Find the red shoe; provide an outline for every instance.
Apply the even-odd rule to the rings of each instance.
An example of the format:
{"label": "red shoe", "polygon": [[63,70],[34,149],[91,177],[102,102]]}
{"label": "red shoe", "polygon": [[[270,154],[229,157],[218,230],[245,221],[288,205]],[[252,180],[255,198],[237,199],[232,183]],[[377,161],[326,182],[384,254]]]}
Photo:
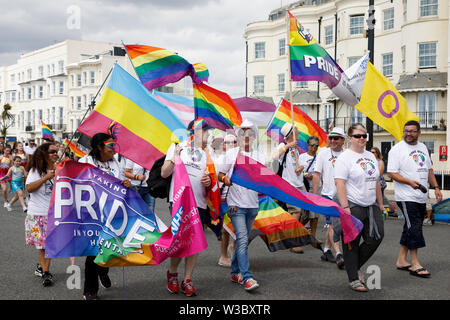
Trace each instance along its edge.
{"label": "red shoe", "polygon": [[179,274],[175,273],[170,273],[168,270],[167,273],[167,288],[169,292],[174,294],[179,292],[179,286],[177,276]]}
{"label": "red shoe", "polygon": [[197,295],[197,291],[194,287],[191,280],[189,279],[185,281],[182,281],[181,286],[181,292],[182,292],[188,297],[195,296]]}
{"label": "red shoe", "polygon": [[232,275],[231,277],[231,281],[242,285],[243,284],[243,280],[241,275],[240,273],[236,275]]}
{"label": "red shoe", "polygon": [[244,286],[245,290],[250,291],[251,291],[258,288],[259,286],[259,285],[255,279],[251,278],[250,278],[245,282]]}

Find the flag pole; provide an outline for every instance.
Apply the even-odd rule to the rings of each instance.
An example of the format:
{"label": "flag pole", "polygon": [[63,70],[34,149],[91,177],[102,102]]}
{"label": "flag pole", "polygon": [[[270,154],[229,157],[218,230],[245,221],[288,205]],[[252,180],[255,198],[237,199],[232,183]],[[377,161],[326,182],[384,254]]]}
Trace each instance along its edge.
{"label": "flag pole", "polygon": [[[289,101],[291,109],[291,116],[293,134],[295,131],[294,112],[293,108],[293,104],[292,99],[293,101],[292,86],[291,68],[290,59],[290,13],[286,8],[286,19],[287,41],[288,63],[288,68],[289,90]],[[299,167],[298,162],[298,153],[294,152],[296,164],[296,169]],[[297,138],[294,134],[294,140],[297,141]]]}
{"label": "flag pole", "polygon": [[128,56],[130,62],[132,67],[135,72],[137,79],[140,80],[136,70],[134,66],[130,56],[129,55],[128,50],[127,50],[125,45],[122,39],[121,42],[123,46],[127,56]]}
{"label": "flag pole", "polygon": [[[114,65],[110,70],[97,92],[91,101],[91,102],[82,118],[81,122],[80,120],[80,124],[83,122],[89,111],[91,111],[91,107],[93,109],[95,105],[95,100],[105,84],[111,73],[114,68]],[[57,162],[60,162],[66,151],[72,141],[77,130],[75,130],[70,139],[69,142],[64,149],[62,154],[58,160]]]}

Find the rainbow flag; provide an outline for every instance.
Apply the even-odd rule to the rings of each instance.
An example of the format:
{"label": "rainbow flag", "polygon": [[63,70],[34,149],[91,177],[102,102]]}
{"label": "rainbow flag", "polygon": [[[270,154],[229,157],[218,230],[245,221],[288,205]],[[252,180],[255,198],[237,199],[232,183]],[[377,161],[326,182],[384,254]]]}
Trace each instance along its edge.
{"label": "rainbow flag", "polygon": [[42,121],[41,120],[42,132],[42,139],[48,140],[50,141],[54,141],[54,137],[52,132],[50,128]]}
{"label": "rainbow flag", "polygon": [[[301,152],[308,152],[307,141],[310,136],[315,136],[319,138],[319,147],[323,147],[326,146],[327,140],[327,135],[325,131],[304,112],[299,108],[293,104],[294,122],[299,132],[298,139],[298,146]],[[274,115],[272,120],[267,129],[266,134],[273,139],[279,142],[283,142],[284,137],[281,133],[281,129],[285,123],[292,123],[291,110],[291,104],[287,101],[283,99],[280,105]]]}
{"label": "rainbow flag", "polygon": [[164,93],[159,91],[153,90],[153,96],[158,100],[169,108],[187,127],[190,121],[194,120],[194,104],[193,100],[182,96],[174,95],[176,94]]}
{"label": "rainbow flag", "polygon": [[[156,47],[140,45],[126,45],[125,47],[140,80],[145,87],[149,90],[166,85],[167,84],[176,82],[189,75],[194,83],[201,83],[200,79],[197,75],[193,65],[186,60],[175,53],[165,49]],[[200,66],[198,71],[204,71]]]}
{"label": "rainbow flag", "polygon": [[207,82],[209,78],[209,71],[205,63],[197,63],[193,64],[194,69],[198,77],[202,82],[206,81]]}
{"label": "rainbow flag", "polygon": [[164,105],[153,97],[147,89],[138,81],[116,63],[109,81],[100,101],[91,113],[77,130],[90,137],[99,132],[113,131],[116,142],[115,150],[126,158],[150,170],[154,162],[165,154],[172,142],[180,142],[174,132],[180,133],[180,136],[186,132],[186,126]]}
{"label": "rainbow flag", "polygon": [[348,105],[353,106],[358,103],[358,99],[348,84],[348,78],[340,67],[328,53],[325,49],[320,46],[312,36],[297,20],[288,10],[289,16],[289,49],[291,72],[291,79],[294,81],[319,81],[325,83],[339,99]]}
{"label": "rainbow flag", "polygon": [[[298,220],[284,210],[269,196],[260,196],[259,203],[258,214],[255,219],[249,235],[249,242],[259,236],[265,243],[270,252],[303,246],[310,245],[318,249],[322,249],[320,243]],[[234,230],[230,219],[226,213],[224,216],[224,228],[235,238]],[[220,210],[227,210],[225,202]]]}
{"label": "rainbow flag", "polygon": [[361,231],[363,226],[361,221],[351,215],[333,201],[324,198],[320,196],[303,191],[299,191],[288,182],[260,163],[247,157],[239,152],[234,167],[233,173],[231,177],[231,182],[266,195],[283,202],[307,210],[321,214],[336,217],[340,217],[344,240],[347,243],[354,240]]}
{"label": "rainbow flag", "polygon": [[66,140],[65,138],[64,145],[69,147],[70,151],[74,153],[74,155],[80,158],[84,157],[87,154],[80,150],[74,143],[70,142],[67,138]]}
{"label": "rainbow flag", "polygon": [[194,93],[194,103],[195,119],[202,118],[210,125],[221,130],[231,129],[235,126],[241,125],[242,119],[240,112],[233,100],[229,95],[213,88],[203,83],[193,85]]}

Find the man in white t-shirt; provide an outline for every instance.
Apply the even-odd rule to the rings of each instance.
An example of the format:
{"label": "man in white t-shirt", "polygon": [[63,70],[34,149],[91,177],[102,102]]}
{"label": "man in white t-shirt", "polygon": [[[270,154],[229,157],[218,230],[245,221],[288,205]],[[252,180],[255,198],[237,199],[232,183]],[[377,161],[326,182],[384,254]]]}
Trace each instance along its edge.
{"label": "man in white t-shirt", "polygon": [[[336,160],[340,154],[344,151],[343,147],[345,142],[346,136],[344,130],[336,126],[328,135],[329,147],[322,148],[317,156],[315,166],[313,178],[313,193],[319,194],[319,187],[322,182],[322,189],[320,195],[331,200],[336,197],[336,188],[334,180],[334,167]],[[344,269],[344,262],[342,253],[340,247],[340,241],[334,241],[334,232],[332,227],[330,227],[331,223],[330,217],[327,217],[327,223],[329,226],[327,232],[324,253],[321,257],[322,261],[336,262],[340,269]],[[331,251],[332,247],[336,253],[336,257],[334,257]]]}
{"label": "man in white t-shirt", "polygon": [[[405,218],[405,222],[400,242],[400,251],[397,259],[396,266],[399,270],[404,270],[409,271],[411,275],[426,278],[430,277],[430,272],[421,265],[418,259],[418,249],[425,247],[425,242],[422,231],[422,224],[426,214],[426,203],[428,196],[428,189],[429,183],[435,190],[435,195],[438,202],[442,200],[442,196],[432,169],[432,165],[427,148],[424,144],[418,141],[421,133],[419,123],[415,121],[408,121],[404,127],[404,133],[403,140],[397,144],[389,151],[387,171],[389,176],[394,182],[394,187],[395,199]],[[411,257],[411,265],[407,260],[408,250]]]}
{"label": "man in white t-shirt", "polygon": [[[186,142],[179,144],[172,144],[167,152],[164,163],[161,169],[161,177],[166,178],[173,174],[175,156],[179,156],[186,167],[192,189],[198,208],[199,214],[203,224],[206,224],[206,219],[210,219],[207,204],[207,189],[211,184],[211,178],[206,174],[207,164],[207,155],[205,150],[208,140],[210,126],[203,120],[192,120],[188,127],[189,137],[194,139],[188,143]],[[181,291],[188,296],[195,296],[197,292],[192,283],[191,278],[198,257],[198,253],[185,258],[185,271],[184,280],[181,284]],[[169,269],[167,272],[167,289],[172,293],[177,293],[180,289],[178,282],[178,267],[181,261],[181,258],[171,256]],[[174,182],[172,178],[169,194],[169,201],[171,205],[173,201],[173,194]],[[199,128],[195,128],[198,124]]]}
{"label": "man in white t-shirt", "polygon": [[37,148],[37,145],[36,147],[34,139],[30,139],[28,145],[24,146],[24,151],[31,157],[34,153]]}
{"label": "man in white t-shirt", "polygon": [[224,158],[224,163],[220,166],[219,181],[223,182],[229,189],[227,196],[228,214],[231,220],[236,236],[236,247],[231,266],[231,281],[238,283],[243,284],[245,290],[250,291],[260,287],[249,270],[250,267],[248,255],[248,236],[258,212],[259,203],[258,196],[258,192],[246,188],[242,186],[231,183],[230,178],[233,170],[238,151],[252,159],[264,164],[264,157],[257,151],[253,149],[253,145],[256,139],[257,127],[247,120],[242,122],[241,126],[236,129],[240,148],[234,148],[228,151]]}

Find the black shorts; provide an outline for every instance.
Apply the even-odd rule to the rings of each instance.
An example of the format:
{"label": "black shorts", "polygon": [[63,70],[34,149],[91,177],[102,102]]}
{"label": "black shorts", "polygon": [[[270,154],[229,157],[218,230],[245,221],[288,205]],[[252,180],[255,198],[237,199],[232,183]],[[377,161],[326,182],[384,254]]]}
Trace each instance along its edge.
{"label": "black shorts", "polygon": [[425,241],[422,230],[423,222],[426,215],[426,203],[406,202],[397,202],[398,207],[402,210],[405,219],[405,223],[403,229],[402,236],[401,234],[400,244],[407,247],[410,251],[411,250],[417,249],[425,247]]}

